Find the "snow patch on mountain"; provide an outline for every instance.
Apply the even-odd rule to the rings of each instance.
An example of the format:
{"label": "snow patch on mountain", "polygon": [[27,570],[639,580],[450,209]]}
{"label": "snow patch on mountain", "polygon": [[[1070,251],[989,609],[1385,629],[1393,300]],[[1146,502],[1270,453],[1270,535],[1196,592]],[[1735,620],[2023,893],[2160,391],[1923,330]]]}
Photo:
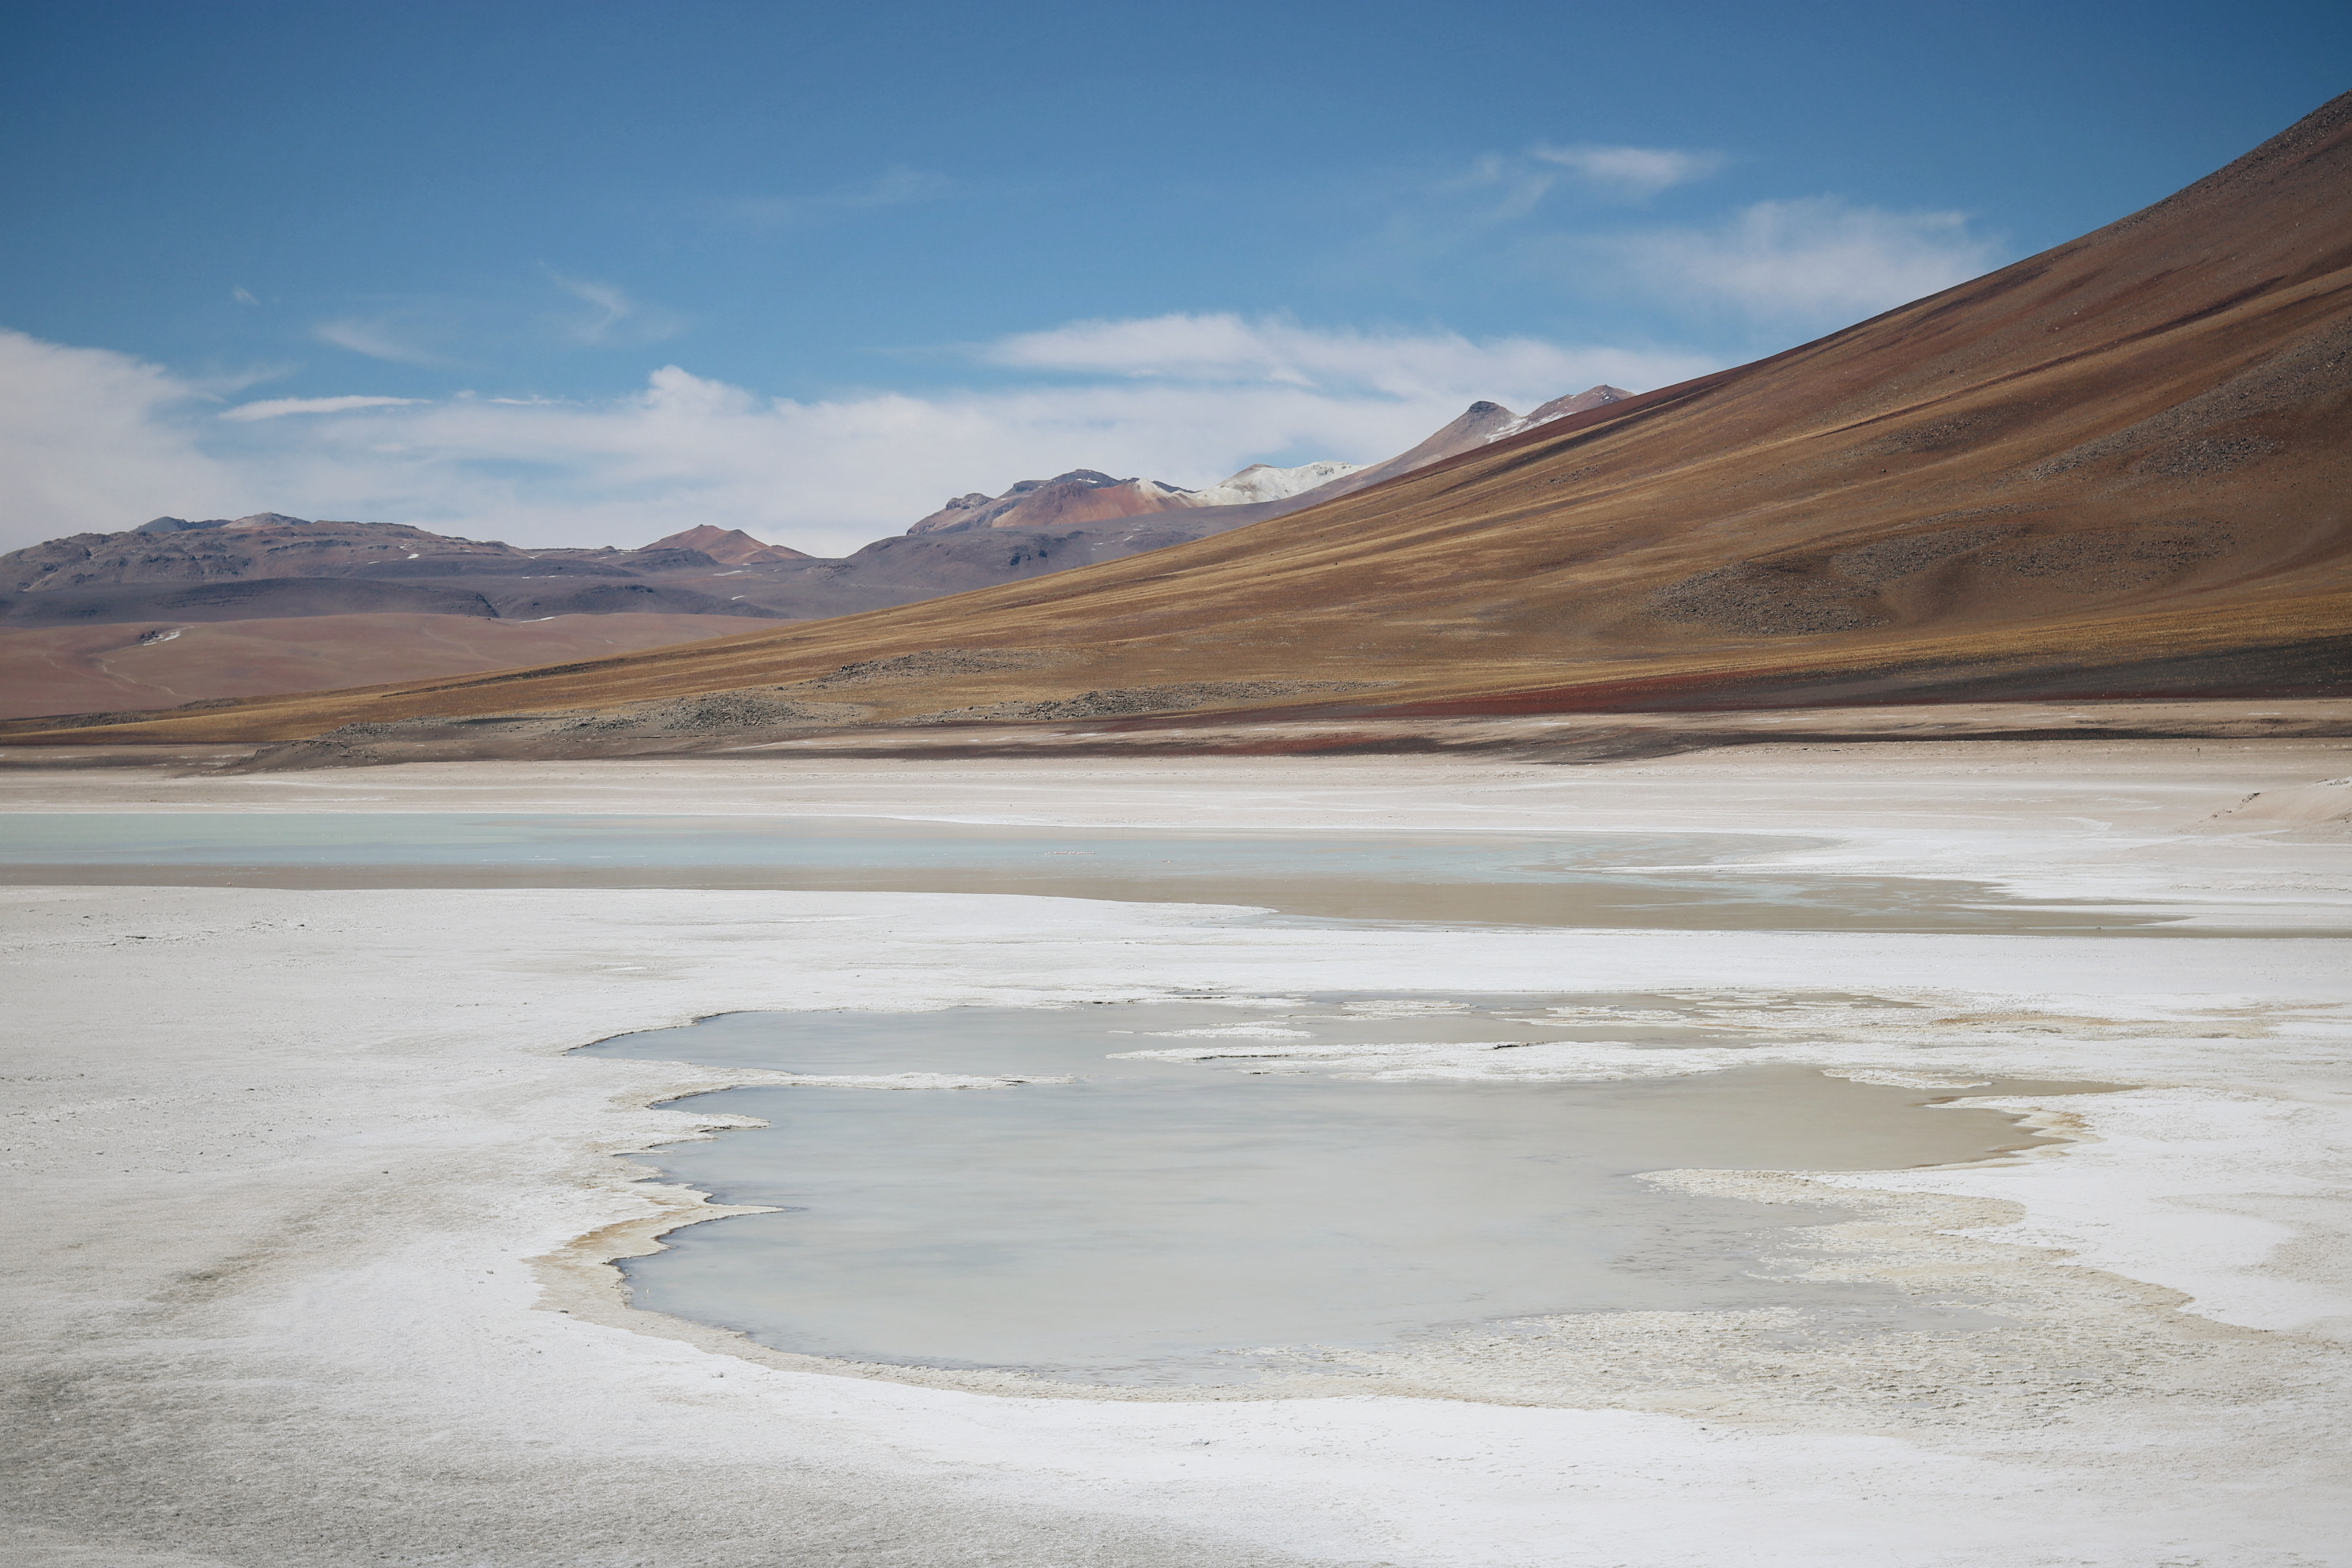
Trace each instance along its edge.
{"label": "snow patch on mountain", "polygon": [[1212,486],[1184,493],[1184,505],[1197,507],[1246,504],[1285,500],[1358,470],[1363,466],[1331,460],[1322,460],[1287,468],[1255,463]]}
{"label": "snow patch on mountain", "polygon": [[1523,418],[1514,418],[1486,435],[1485,442],[1491,443],[1556,420],[1624,400],[1636,395],[1622,389],[1603,384],[1577,394],[1566,395],[1541,405]]}

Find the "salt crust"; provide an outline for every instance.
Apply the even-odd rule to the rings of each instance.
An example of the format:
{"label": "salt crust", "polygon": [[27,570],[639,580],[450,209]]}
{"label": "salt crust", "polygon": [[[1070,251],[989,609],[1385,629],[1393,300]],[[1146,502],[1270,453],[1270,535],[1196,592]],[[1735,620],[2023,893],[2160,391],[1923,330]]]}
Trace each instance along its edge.
{"label": "salt crust", "polygon": [[929,1089],[964,1090],[1015,1088],[1025,1084],[1066,1084],[1076,1080],[1069,1077],[979,1077],[922,1072],[906,1072],[885,1075],[807,1075],[779,1072],[747,1078],[740,1081],[789,1087],[828,1088],[892,1090]]}
{"label": "salt crust", "polygon": [[[815,1563],[1895,1564],[2311,1565],[2341,1560],[2346,1357],[2347,952],[2341,942],[1670,932],[1321,931],[1236,925],[1203,907],[883,894],[71,889],[5,894],[19,994],[13,1273],[4,1280],[26,1407],[16,1562],[278,1567],[353,1562]],[[783,1367],[723,1332],[627,1310],[600,1262],[712,1205],[604,1157],[743,1122],[665,1101],[747,1075],[559,1052],[590,1038],[741,1007],[1056,1005],[1205,991],[1247,995],[1405,988],[1659,995],[1702,1001],[1753,1045],[1669,1052],[1585,1040],[1495,1053],[1453,1045],[1318,1068],[1381,1076],[1602,1076],[1778,1059],[1952,1087],[2019,1077],[2136,1082],[2131,1093],[2001,1103],[2071,1135],[2065,1148],[1959,1169],[1863,1173],[1668,1172],[1654,1181],[1778,1204],[1835,1204],[1774,1268],[1883,1282],[1990,1321],[1978,1329],[1887,1330],[1832,1313],[1605,1314],[1507,1324],[1381,1356],[1302,1357],[1272,1398],[1003,1397]],[[1654,821],[1661,779],[1741,788],[1711,826],[1833,816],[1885,866],[1916,830],[1915,871],[1961,868],[1958,795],[1984,819],[1973,875],[2025,873],[2002,823],[2049,886],[2168,898],[2229,860],[2233,914],[2339,897],[2341,850],[2178,832],[2287,768],[2258,752],[2223,781],[2042,750],[1990,804],[1994,747],[1962,784],[1872,758],[1622,769],[1616,804],[1581,770],[1579,826]],[[1329,805],[1330,769],[1125,769],[1129,805],[1215,800],[1225,818]],[[1437,819],[1523,775],[1455,765],[1352,773],[1389,812]],[[2053,800],[2146,812],[2137,834],[2053,829]],[[1101,769],[1062,794],[1074,819],[1106,795]],[[1034,769],[981,781],[1055,801]]]}

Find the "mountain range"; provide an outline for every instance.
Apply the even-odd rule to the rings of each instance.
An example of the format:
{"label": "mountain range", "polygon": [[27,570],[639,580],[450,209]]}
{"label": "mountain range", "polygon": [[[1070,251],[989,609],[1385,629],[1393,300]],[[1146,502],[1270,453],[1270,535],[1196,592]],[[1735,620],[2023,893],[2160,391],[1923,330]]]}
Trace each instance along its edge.
{"label": "mountain range", "polygon": [[1767,359],[1555,418],[1267,520],[1137,557],[855,616],[759,627],[708,642],[488,677],[249,700],[204,711],[0,726],[11,744],[283,744],[255,767],[431,755],[571,754],[750,744],[847,729],[1082,721],[1101,731],[1213,714],[1236,724],[1305,717],[1355,727],[1483,716],[2195,696],[2277,699],[2352,695],[2352,100],[2347,93],[2214,174],[2082,237]]}
{"label": "mountain range", "polygon": [[[73,535],[0,556],[0,660],[12,673],[1,716],[131,709],[343,684],[348,671],[394,679],[434,677],[698,640],[740,628],[745,620],[814,619],[900,605],[1168,547],[1308,507],[1380,476],[1444,458],[1566,412],[1632,395],[1606,385],[1547,405],[1524,419],[1482,402],[1408,453],[1370,468],[1328,460],[1285,468],[1258,464],[1199,490],[1083,469],[1013,485],[998,497],[973,493],[845,558],[823,559],[712,524],[689,528],[636,549],[527,548],[449,536],[403,524],[307,520],[276,512],[197,521],[163,516],[120,533]],[[653,616],[625,626],[579,626],[578,616]],[[467,622],[500,621],[497,634]]]}

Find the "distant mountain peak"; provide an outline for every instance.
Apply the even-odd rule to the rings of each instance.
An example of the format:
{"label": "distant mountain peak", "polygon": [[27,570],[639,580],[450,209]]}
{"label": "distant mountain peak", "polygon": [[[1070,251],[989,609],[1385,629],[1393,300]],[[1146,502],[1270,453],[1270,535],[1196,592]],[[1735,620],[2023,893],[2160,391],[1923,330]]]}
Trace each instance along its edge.
{"label": "distant mountain peak", "polygon": [[690,528],[656,541],[643,548],[647,551],[671,549],[698,552],[716,562],[730,565],[743,565],[760,562],[805,561],[814,557],[788,547],[764,542],[739,529],[721,529],[709,523]]}
{"label": "distant mountain peak", "polygon": [[1538,407],[1510,433],[1545,424],[1556,419],[1585,412],[1633,397],[1634,394],[1602,383],[1580,393],[1555,399]]}
{"label": "distant mountain peak", "polygon": [[1180,509],[1188,504],[1180,498],[1188,493],[1157,481],[1117,478],[1097,470],[1079,468],[1064,472],[1051,479],[1020,480],[994,498],[975,492],[956,498],[906,530],[911,535],[964,531],[971,530],[1073,526]]}

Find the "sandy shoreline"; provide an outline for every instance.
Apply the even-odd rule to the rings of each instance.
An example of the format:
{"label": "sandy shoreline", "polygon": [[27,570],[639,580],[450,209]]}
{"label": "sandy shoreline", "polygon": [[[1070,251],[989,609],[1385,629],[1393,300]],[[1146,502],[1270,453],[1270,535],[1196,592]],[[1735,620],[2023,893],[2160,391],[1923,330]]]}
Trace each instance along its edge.
{"label": "sandy shoreline", "polygon": [[[950,894],[560,889],[1,889],[19,989],[10,1151],[21,1187],[8,1290],[25,1451],[15,1562],[73,1563],[813,1563],[1971,1564],[2322,1564],[2345,1535],[2346,1151],[2352,1148],[2352,950],[2321,936],[2194,941],[1764,931],[1238,931],[1202,907]],[[1508,1335],[1251,1399],[1019,1398],[807,1372],[619,1306],[602,1260],[677,1218],[696,1195],[631,1182],[615,1153],[697,1134],[709,1116],[648,1103],[742,1076],[561,1053],[594,1038],[734,1009],[1045,1003],[1170,993],[1376,989],[1708,994],[1754,1034],[1736,1057],[1963,1086],[1977,1076],[2136,1082],[2133,1093],[2011,1108],[2071,1121],[2080,1142],[1961,1170],[1826,1176],[1667,1173],[1658,1179],[1776,1202],[1843,1197],[1857,1216],[1818,1235],[1806,1263],[1984,1303],[2010,1327],[1934,1342],[1723,1315],[1631,1314]],[[2098,899],[2284,931],[2340,922],[2352,887],[2342,742],[2128,742],[1761,748],[1569,770],[1398,759],[908,764],[756,760],[414,767],[182,780],[131,770],[0,775],[0,810],[780,811],[1036,823],[1733,830],[1805,837],[1791,863],[1859,874],[1980,879],[2024,898]],[[1659,1068],[1602,1046],[1510,1052],[1512,1071],[1577,1077]],[[1435,1047],[1382,1070],[1455,1077],[1497,1070]]]}

